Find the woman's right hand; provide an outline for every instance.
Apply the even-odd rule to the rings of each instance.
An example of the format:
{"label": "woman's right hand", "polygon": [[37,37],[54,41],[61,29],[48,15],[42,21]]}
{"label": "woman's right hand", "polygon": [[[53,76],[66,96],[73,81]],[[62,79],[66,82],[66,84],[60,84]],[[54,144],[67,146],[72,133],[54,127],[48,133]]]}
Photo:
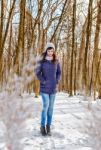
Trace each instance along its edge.
{"label": "woman's right hand", "polygon": [[47,82],[45,81],[41,82],[44,84]]}
{"label": "woman's right hand", "polygon": [[56,84],[56,91],[58,91],[59,86],[60,85]]}

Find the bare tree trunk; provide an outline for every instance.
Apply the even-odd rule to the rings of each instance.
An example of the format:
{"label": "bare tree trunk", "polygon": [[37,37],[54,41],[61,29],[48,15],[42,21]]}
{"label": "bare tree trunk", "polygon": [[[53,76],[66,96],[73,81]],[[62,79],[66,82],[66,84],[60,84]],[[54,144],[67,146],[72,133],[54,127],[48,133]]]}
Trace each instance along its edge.
{"label": "bare tree trunk", "polygon": [[74,58],[74,95],[76,95],[77,85],[77,75],[76,77],[77,73],[77,60],[76,62],[77,56],[77,41],[75,45]]}
{"label": "bare tree trunk", "polygon": [[4,33],[4,37],[3,34],[3,23],[4,9],[4,1],[2,0],[1,3],[1,18],[0,33],[0,80],[2,80],[3,76],[2,77],[3,73],[3,67],[2,63],[3,61],[2,57],[5,44],[7,36],[10,23],[12,16],[12,15],[14,8],[16,0],[13,0],[12,6],[11,6],[8,18],[5,31]]}
{"label": "bare tree trunk", "polygon": [[[101,18],[101,0],[98,2],[98,10],[97,14],[96,27],[95,35],[94,44],[93,60],[92,63],[92,72],[90,84],[90,90],[91,88],[94,80],[94,91],[96,91],[96,79],[97,81],[96,77],[97,71],[96,70],[98,65],[99,51],[98,47],[100,38],[100,32]],[[96,92],[94,92],[94,100],[96,96]]]}
{"label": "bare tree trunk", "polygon": [[79,56],[78,61],[77,75],[77,88],[78,90],[82,90],[82,83],[81,85],[82,81],[83,71],[82,73],[83,69],[83,66],[84,56],[85,42],[86,33],[87,23],[87,19],[86,19],[84,24],[83,27],[81,37],[81,42],[79,51],[79,55],[78,58]]}
{"label": "bare tree trunk", "polygon": [[4,11],[4,0],[1,0],[0,5],[1,3],[1,10],[0,8],[1,12],[0,15],[1,13],[0,20],[0,57],[1,59],[2,51],[2,41],[3,29],[3,25]]}
{"label": "bare tree trunk", "polygon": [[2,52],[3,54],[2,49],[2,45],[3,31],[3,25],[4,11],[4,0],[1,0],[0,4],[1,2],[1,11],[0,15],[1,13],[0,20],[0,84],[3,84],[1,83],[2,77]]}
{"label": "bare tree trunk", "polygon": [[74,95],[73,94],[73,88],[74,90],[73,85],[73,72],[74,64],[73,66],[74,60],[73,62],[74,56],[73,58],[74,53],[75,41],[75,28],[76,14],[76,0],[75,0],[73,4],[73,12],[72,25],[72,46],[71,59],[71,63],[70,76],[70,96]]}
{"label": "bare tree trunk", "polygon": [[7,71],[9,75],[10,69],[12,67],[11,62],[11,47],[12,49],[11,45],[12,41],[11,43],[12,39],[12,23],[11,21],[10,30],[10,36],[9,41],[8,54],[7,63],[8,61],[8,67],[7,65],[8,70]]}
{"label": "bare tree trunk", "polygon": [[16,70],[14,70],[18,73],[16,74],[21,74],[21,69],[20,71],[23,62],[24,60],[24,37],[25,23],[25,14],[26,0],[22,1],[24,0],[21,0],[20,5],[20,20],[19,29],[18,38],[18,42],[16,48],[16,54],[14,62],[15,67],[16,65]]}
{"label": "bare tree trunk", "polygon": [[14,8],[16,0],[13,0],[13,1],[10,11],[7,23],[5,33],[3,39],[2,46],[2,50],[3,52],[4,45],[6,40],[9,27],[12,15]]}
{"label": "bare tree trunk", "polygon": [[88,60],[87,57],[88,59],[88,55],[89,41],[91,33],[92,19],[92,6],[93,0],[89,0],[88,14],[88,21],[87,25],[86,38],[86,44],[84,58],[83,74],[83,83],[82,84],[84,85],[84,89],[85,89],[87,95],[88,89],[87,90],[88,86],[87,72],[88,74],[87,69],[88,65],[87,67],[88,62],[87,64]]}
{"label": "bare tree trunk", "polygon": [[[101,66],[101,53],[98,61],[98,64],[96,70],[96,75],[94,85],[94,101],[96,97],[96,91],[98,91],[98,98],[101,99],[101,82],[100,78],[101,74],[100,70]],[[98,83],[97,84],[97,82],[98,82]]]}
{"label": "bare tree trunk", "polygon": [[66,5],[68,0],[65,0],[65,1],[62,11],[61,15],[59,19],[59,21],[53,34],[50,41],[53,41],[55,35],[62,20],[63,15],[65,8]]}

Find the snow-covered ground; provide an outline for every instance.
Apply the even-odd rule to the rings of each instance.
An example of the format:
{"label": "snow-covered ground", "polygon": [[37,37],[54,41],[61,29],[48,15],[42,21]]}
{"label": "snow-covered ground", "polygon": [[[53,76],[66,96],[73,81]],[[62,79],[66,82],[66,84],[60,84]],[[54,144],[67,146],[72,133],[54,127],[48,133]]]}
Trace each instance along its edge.
{"label": "snow-covered ground", "polygon": [[[85,115],[86,117],[88,113],[87,104],[88,103],[84,97],[82,96],[77,96],[69,97],[67,93],[59,92],[56,94],[56,98],[54,108],[53,120],[51,129],[52,131],[52,135],[51,137],[47,136],[43,137],[40,133],[40,123],[41,103],[41,96],[38,97],[40,98],[35,98],[33,93],[29,95],[30,94],[24,94],[22,100],[23,98],[23,105],[25,105],[29,107],[28,112],[30,109],[31,115],[25,121],[23,125],[23,134],[21,137],[20,144],[22,145],[22,149],[20,150],[93,150],[91,143],[90,145],[90,140],[89,136],[85,133],[83,132],[82,127],[84,123],[85,119]],[[8,150],[5,145],[4,135],[6,131],[5,132],[4,126],[1,119],[0,124],[0,150]]]}

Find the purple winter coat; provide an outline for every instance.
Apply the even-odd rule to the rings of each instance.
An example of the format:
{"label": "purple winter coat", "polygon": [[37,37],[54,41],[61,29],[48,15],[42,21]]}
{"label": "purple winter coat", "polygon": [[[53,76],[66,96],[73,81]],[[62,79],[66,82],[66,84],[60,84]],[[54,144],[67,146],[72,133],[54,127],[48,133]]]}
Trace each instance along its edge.
{"label": "purple winter coat", "polygon": [[41,59],[39,67],[37,67],[36,71],[36,75],[40,82],[40,91],[38,92],[42,92],[46,93],[51,94],[58,92],[56,90],[56,84],[58,84],[61,77],[61,69],[59,61],[58,61],[54,64],[51,60],[47,60],[43,61]]}

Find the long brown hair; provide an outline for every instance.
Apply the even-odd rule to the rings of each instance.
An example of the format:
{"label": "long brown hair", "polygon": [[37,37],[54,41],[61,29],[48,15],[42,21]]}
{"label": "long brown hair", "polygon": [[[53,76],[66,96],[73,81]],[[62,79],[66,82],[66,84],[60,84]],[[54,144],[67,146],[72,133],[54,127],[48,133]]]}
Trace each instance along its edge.
{"label": "long brown hair", "polygon": [[[42,61],[45,61],[45,58],[47,54],[47,50],[50,49],[52,49],[52,47],[49,47],[46,51],[42,53]],[[58,61],[56,55],[55,50],[53,54],[53,58],[52,62],[55,63]]]}

